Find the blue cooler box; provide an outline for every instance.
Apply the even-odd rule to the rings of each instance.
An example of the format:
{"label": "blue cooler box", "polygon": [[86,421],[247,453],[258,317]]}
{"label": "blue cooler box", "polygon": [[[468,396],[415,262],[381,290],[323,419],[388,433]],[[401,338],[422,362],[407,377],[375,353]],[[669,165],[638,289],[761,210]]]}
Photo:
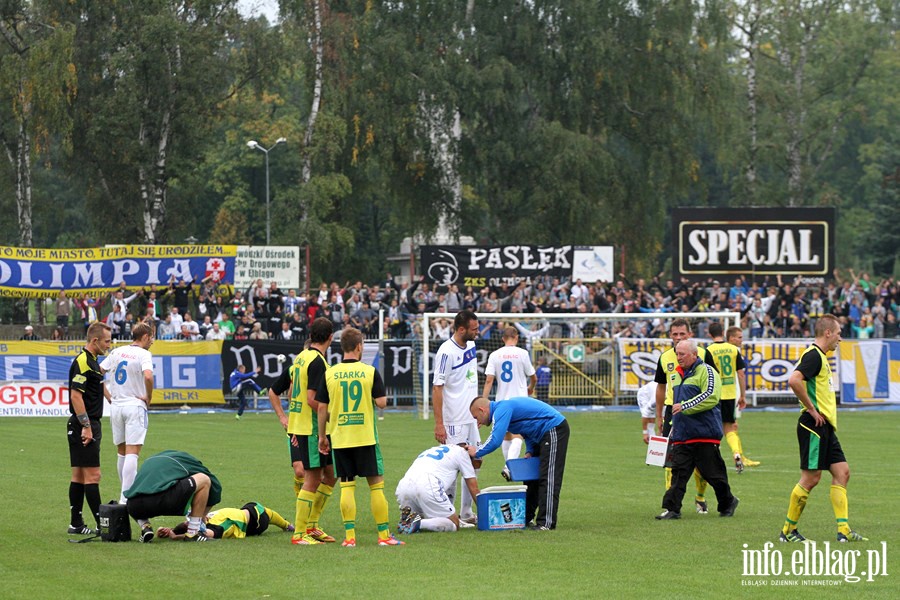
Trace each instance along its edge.
{"label": "blue cooler box", "polygon": [[526,485],[514,485],[512,486],[494,486],[483,489],[477,497],[477,511],[478,519],[477,526],[479,530],[502,530],[521,529],[525,527],[525,499]]}
{"label": "blue cooler box", "polygon": [[525,458],[511,459],[506,461],[506,465],[510,472],[510,477],[512,481],[534,481],[540,479],[540,457],[532,457],[530,458]]}

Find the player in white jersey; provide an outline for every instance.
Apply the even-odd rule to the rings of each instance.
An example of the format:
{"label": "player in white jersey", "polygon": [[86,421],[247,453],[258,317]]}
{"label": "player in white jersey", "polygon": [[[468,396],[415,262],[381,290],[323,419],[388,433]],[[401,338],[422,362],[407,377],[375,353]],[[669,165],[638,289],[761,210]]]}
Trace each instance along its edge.
{"label": "player in white jersey", "polygon": [[[477,423],[469,411],[469,404],[478,394],[477,356],[474,341],[478,334],[478,322],[475,312],[464,310],[456,314],[453,327],[455,333],[441,345],[435,357],[432,396],[435,421],[434,437],[441,444],[451,445],[462,443],[477,445],[480,441]],[[474,525],[475,519],[472,509],[472,497],[467,488],[463,486],[460,508],[460,516],[463,522]]]}
{"label": "player in white jersey", "polygon": [[[103,392],[111,404],[111,424],[114,443],[117,447],[118,457],[117,466],[121,484],[120,504],[126,502],[124,492],[131,487],[138,469],[138,457],[145,440],[148,424],[148,407],[152,399],[153,385],[153,369],[152,356],[149,349],[153,342],[153,331],[147,323],[138,323],[133,330],[133,344],[125,346],[120,346],[110,352],[100,365],[104,373],[109,373]],[[149,542],[154,535],[148,521],[139,521],[142,531],[141,542]]]}
{"label": "player in white jersey", "polygon": [[413,463],[398,484],[395,495],[401,508],[401,519],[399,529],[400,533],[414,533],[419,530],[438,532],[453,532],[460,528],[460,520],[454,509],[453,494],[456,488],[457,477],[461,476],[470,494],[474,497],[479,493],[475,468],[482,461],[470,457],[466,445],[440,445],[428,449],[421,453]]}
{"label": "player in white jersey", "polygon": [[655,434],[656,396],[657,382],[651,381],[640,387],[637,393],[637,402],[641,415],[642,430],[643,440],[645,444],[649,444],[649,438]]}
{"label": "player in white jersey", "polygon": [[[490,354],[485,372],[486,378],[482,394],[483,398],[488,398],[496,377],[497,385],[496,401],[502,401],[510,398],[527,396],[533,397],[537,379],[528,351],[518,347],[519,335],[516,327],[506,327],[502,334],[503,346]],[[507,433],[502,444],[503,455],[507,460],[519,458],[522,446],[522,436]],[[509,472],[505,465],[501,474],[505,479],[510,480]]]}

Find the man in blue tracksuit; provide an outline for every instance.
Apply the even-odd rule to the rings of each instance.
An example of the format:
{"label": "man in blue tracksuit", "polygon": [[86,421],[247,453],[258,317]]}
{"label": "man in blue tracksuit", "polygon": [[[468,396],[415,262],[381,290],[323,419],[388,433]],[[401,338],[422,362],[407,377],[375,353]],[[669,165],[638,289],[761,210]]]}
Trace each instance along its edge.
{"label": "man in blue tracksuit", "polygon": [[246,389],[251,389],[257,394],[263,391],[253,378],[262,370],[259,367],[253,372],[248,373],[245,365],[238,365],[231,373],[229,377],[229,385],[233,393],[236,394],[239,401],[239,406],[236,418],[240,419],[248,403],[245,392]]}
{"label": "man in blue tracksuit", "polygon": [[470,456],[480,458],[499,448],[507,432],[523,436],[526,447],[526,457],[540,457],[540,475],[537,481],[526,482],[526,514],[529,518],[537,512],[532,529],[549,530],[556,528],[559,497],[564,473],[569,432],[569,426],[563,415],[545,403],[529,397],[516,397],[500,402],[491,402],[479,396],[470,404],[470,412],[480,426],[491,424],[491,434],[480,448],[469,447]]}
{"label": "man in blue tracksuit", "polygon": [[678,366],[675,370],[673,384],[672,426],[669,438],[672,448],[672,476],[671,485],[664,495],[662,505],[665,510],[655,518],[661,520],[678,519],[687,482],[696,467],[702,476],[715,489],[720,516],[731,517],[739,501],[732,493],[728,481],[726,468],[720,453],[719,447],[723,432],[719,403],[721,384],[718,371],[698,357],[697,340],[687,339],[678,342],[675,349]]}

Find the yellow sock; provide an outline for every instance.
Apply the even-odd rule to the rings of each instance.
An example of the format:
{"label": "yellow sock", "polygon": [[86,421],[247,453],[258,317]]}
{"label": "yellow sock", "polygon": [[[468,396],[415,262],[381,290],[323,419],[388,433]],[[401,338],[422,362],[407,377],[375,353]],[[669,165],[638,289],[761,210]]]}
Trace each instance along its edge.
{"label": "yellow sock", "polygon": [[265,513],[269,516],[270,524],[280,528],[280,529],[285,530],[289,524],[280,514],[273,510],[269,508],[265,508]]}
{"label": "yellow sock", "polygon": [[837,524],[838,532],[848,535],[851,531],[849,526],[848,519],[849,508],[846,487],[833,484],[830,490],[830,497]]}
{"label": "yellow sock", "polygon": [[389,524],[389,506],[384,494],[384,483],[382,482],[370,485],[370,497],[372,514],[375,520],[379,539],[387,539],[390,537]]}
{"label": "yellow sock", "polygon": [[700,502],[705,501],[705,492],[707,488],[708,484],[704,478],[701,475],[698,469],[694,469],[694,476],[697,493],[696,496],[696,500]]}
{"label": "yellow sock", "polygon": [[305,480],[305,476],[298,476],[294,475],[294,486],[295,496],[299,497],[301,491]]}
{"label": "yellow sock", "polygon": [[665,476],[664,482],[666,490],[670,489],[671,485],[672,475],[672,470],[669,466],[664,468]]}
{"label": "yellow sock", "polygon": [[740,438],[737,431],[731,431],[725,434],[725,438],[732,452],[732,455],[737,454],[743,455],[743,453]]}
{"label": "yellow sock", "polygon": [[341,494],[340,503],[341,513],[345,530],[345,540],[355,540],[355,522],[356,514],[355,489],[355,481],[341,482]]}
{"label": "yellow sock", "polygon": [[796,529],[797,524],[807,502],[810,492],[798,484],[794,486],[791,494],[789,506],[785,522],[783,526],[783,533],[788,534],[791,530]]}
{"label": "yellow sock", "polygon": [[294,537],[299,537],[306,533],[307,525],[316,495],[312,492],[302,489],[296,500],[295,529]]}
{"label": "yellow sock", "polygon": [[324,507],[331,496],[333,492],[333,487],[322,483],[318,487],[316,493],[316,498],[309,516],[307,527],[307,529],[313,529],[318,528],[319,520],[323,511]]}

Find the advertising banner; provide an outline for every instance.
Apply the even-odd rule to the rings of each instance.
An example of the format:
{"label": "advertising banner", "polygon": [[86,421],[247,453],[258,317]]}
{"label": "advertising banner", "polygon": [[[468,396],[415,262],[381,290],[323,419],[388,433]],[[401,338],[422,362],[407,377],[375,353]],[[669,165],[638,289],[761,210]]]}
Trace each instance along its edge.
{"label": "advertising banner", "polygon": [[[155,341],[151,348],[154,366],[154,390],[152,404],[179,404],[190,403],[221,404],[225,402],[222,392],[221,350],[222,342]],[[42,382],[60,382],[67,386],[69,369],[73,359],[83,349],[83,344],[27,341],[0,343],[0,380],[6,384]]]}
{"label": "advertising banner", "polygon": [[0,295],[8,297],[37,298],[52,296],[65,289],[70,296],[83,293],[99,293],[114,290],[123,282],[130,289],[137,289],[151,284],[166,285],[172,280],[201,280],[209,276],[225,284],[232,284],[237,246],[209,245],[158,246],[127,245],[98,248],[64,249],[0,247]]}
{"label": "advertising banner", "polygon": [[[741,352],[746,365],[745,372],[748,393],[781,395],[791,393],[788,384],[788,379],[801,355],[812,340],[762,340],[744,343]],[[671,346],[671,341],[667,339],[651,339],[621,338],[617,341],[620,360],[620,391],[635,391],[643,384],[653,380],[659,355]],[[838,362],[833,354],[829,358],[833,370],[837,374]],[[711,340],[697,339],[701,345],[710,344]]]}
{"label": "advertising banner", "polygon": [[300,285],[301,261],[301,248],[294,246],[237,246],[234,276],[234,284],[236,289],[243,290],[249,287],[258,279],[262,279],[267,287],[273,280],[284,293],[289,289],[299,289]]}
{"label": "advertising banner", "polygon": [[763,276],[781,274],[792,277],[799,275],[809,280],[824,281],[824,277],[829,277],[834,268],[835,210],[832,206],[807,208],[677,208],[672,210],[675,278],[683,276],[694,279],[725,275]]}
{"label": "advertising banner", "polygon": [[608,246],[549,246],[507,245],[501,246],[420,246],[422,267],[426,281],[441,285],[456,284],[462,288],[469,286],[480,288],[487,286],[496,287],[503,283],[515,285],[522,281],[530,283],[533,278],[540,276],[580,279],[585,282],[613,280],[613,248]]}
{"label": "advertising banner", "polygon": [[838,349],[841,368],[840,386],[842,403],[851,403],[882,402],[896,403],[900,402],[900,340],[870,339],[872,340],[842,341]]}

